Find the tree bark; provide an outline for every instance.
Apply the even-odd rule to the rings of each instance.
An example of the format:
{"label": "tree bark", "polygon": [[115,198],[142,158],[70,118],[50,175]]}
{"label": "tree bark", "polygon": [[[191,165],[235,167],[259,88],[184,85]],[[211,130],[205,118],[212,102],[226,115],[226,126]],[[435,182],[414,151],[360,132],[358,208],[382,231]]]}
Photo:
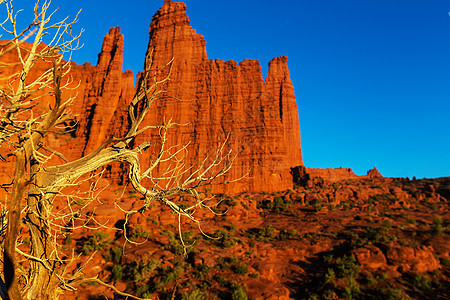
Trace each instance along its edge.
{"label": "tree bark", "polygon": [[41,193],[37,184],[37,178],[39,178],[39,162],[32,160],[30,162],[30,173],[34,175],[30,185],[27,201],[27,206],[26,223],[30,231],[31,243],[31,255],[36,258],[40,259],[41,261],[30,259],[30,279],[29,288],[26,293],[25,299],[58,299],[62,291],[59,287],[62,281],[57,277],[62,274],[61,264],[56,254],[58,249],[52,237],[51,230],[49,223],[49,212],[51,208],[44,195]]}
{"label": "tree bark", "polygon": [[6,286],[10,299],[22,299],[18,283],[17,278],[16,244],[20,229],[22,201],[28,184],[28,181],[26,177],[26,172],[27,160],[25,150],[22,148],[16,152],[16,161],[13,187],[9,206],[8,219],[8,223],[5,241],[4,252],[4,274]]}

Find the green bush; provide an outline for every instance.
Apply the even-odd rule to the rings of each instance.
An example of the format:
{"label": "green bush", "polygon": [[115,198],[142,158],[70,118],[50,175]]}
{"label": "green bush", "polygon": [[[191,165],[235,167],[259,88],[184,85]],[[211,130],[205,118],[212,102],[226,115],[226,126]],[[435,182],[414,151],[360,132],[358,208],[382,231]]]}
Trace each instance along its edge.
{"label": "green bush", "polygon": [[[277,237],[276,231],[275,227],[274,229],[271,225],[268,225],[258,230],[256,234],[256,239],[262,242],[266,242],[271,241],[275,238]],[[252,234],[249,235],[252,236]]]}
{"label": "green bush", "polygon": [[323,209],[324,205],[324,203],[322,199],[320,198],[316,199],[314,199],[311,204],[316,211],[321,211]]}
{"label": "green bush", "polygon": [[282,240],[287,239],[297,239],[301,237],[300,233],[299,233],[294,229],[290,231],[286,230],[281,231],[278,237],[278,238]]}
{"label": "green bush", "polygon": [[399,300],[408,299],[405,294],[405,293],[402,289],[398,288],[389,287],[387,288],[381,288],[377,290],[377,294],[379,295],[379,299],[394,300]]}
{"label": "green bush", "polygon": [[[169,245],[166,245],[164,248],[168,250],[177,255],[183,255],[185,250],[181,242],[175,235],[176,234],[171,231],[167,230],[163,230],[163,234],[167,235],[169,239]],[[187,232],[187,235],[185,232],[183,235],[183,239],[186,243],[186,238],[189,242],[190,236],[190,232]],[[186,250],[187,253],[194,251],[195,251],[193,247],[188,247]]]}
{"label": "green bush", "polygon": [[132,229],[131,236],[128,238],[132,241],[135,241],[139,239],[148,239],[151,235],[151,233],[143,228],[141,225],[137,225]]}
{"label": "green bush", "polygon": [[348,256],[344,255],[342,258],[338,258],[336,261],[336,269],[340,278],[356,278],[359,274],[361,268],[360,267],[356,262],[356,258],[352,255]]}
{"label": "green bush", "polygon": [[228,231],[224,229],[223,229],[216,230],[215,235],[215,236],[220,238],[216,239],[214,239],[212,243],[221,248],[228,248],[236,244],[236,239],[233,235],[233,233]]}
{"label": "green bush", "polygon": [[345,287],[342,295],[344,299],[354,299],[355,297],[357,298],[361,292],[359,287],[354,278],[352,277],[348,279],[347,286]]}
{"label": "green bush", "polygon": [[64,241],[64,245],[68,245],[67,246],[71,245],[72,241],[72,237],[69,233],[69,235],[67,235]]}
{"label": "green bush", "polygon": [[244,265],[240,264],[238,265],[237,265],[233,267],[233,271],[238,274],[244,275],[248,273],[248,267]]}
{"label": "green bush", "polygon": [[136,294],[140,297],[146,299],[146,298],[150,299],[152,295],[151,294],[151,289],[147,284],[144,284],[137,286],[136,290]]}
{"label": "green bush", "polygon": [[120,281],[124,276],[124,271],[122,265],[114,265],[111,272],[112,281]]}
{"label": "green bush", "polygon": [[207,279],[211,276],[209,275],[210,267],[208,265],[204,264],[197,266],[197,271],[194,273],[197,278],[202,280]]}
{"label": "green bush", "polygon": [[248,298],[242,286],[237,283],[232,283],[231,286],[232,291],[231,295],[231,299],[234,300],[247,300]]}
{"label": "green bush", "polygon": [[229,283],[228,282],[225,277],[221,276],[219,277],[218,278],[217,276],[216,281],[220,284],[218,285],[225,286]]}
{"label": "green bush", "polygon": [[330,267],[327,271],[327,273],[325,275],[325,283],[334,283],[335,279],[336,281],[336,276],[334,270],[331,268]]}
{"label": "green bush", "polygon": [[290,206],[291,202],[290,200],[283,199],[285,198],[283,197],[278,196],[273,199],[273,201],[267,200],[260,202],[257,204],[257,208],[267,209],[277,213],[281,213],[287,211]]}
{"label": "green bush", "polygon": [[433,220],[432,229],[433,227],[433,233],[436,234],[442,234],[443,232],[443,221],[441,217],[437,215],[436,215]]}
{"label": "green bush", "polygon": [[414,279],[414,287],[416,290],[428,293],[432,291],[431,280],[422,274],[417,274]]}
{"label": "green bush", "polygon": [[216,258],[218,265],[221,269],[229,269],[233,267],[234,268],[233,264],[234,265],[237,264],[239,261],[237,257],[220,257]]}
{"label": "green bush", "polygon": [[179,265],[177,265],[173,268],[167,267],[162,270],[163,275],[162,276],[161,282],[164,284],[169,284],[167,283],[175,282],[184,271],[183,267],[180,263]]}
{"label": "green bush", "polygon": [[88,255],[95,251],[101,250],[107,247],[112,243],[109,239],[108,241],[109,235],[103,232],[95,232],[92,236],[88,237],[87,240],[82,241],[84,240],[79,241],[79,244],[83,244],[81,246],[81,253],[85,255]]}
{"label": "green bush", "polygon": [[440,260],[441,264],[442,264],[446,267],[450,267],[450,260],[444,257],[441,257]]}
{"label": "green bush", "polygon": [[119,264],[121,263],[122,255],[122,248],[120,247],[115,246],[115,247],[110,248],[111,261],[115,264]]}
{"label": "green bush", "polygon": [[184,292],[182,295],[182,300],[202,300],[207,299],[206,295],[199,289],[196,289],[196,290]]}
{"label": "green bush", "polygon": [[152,259],[150,260],[146,260],[137,262],[130,267],[129,270],[130,275],[133,279],[135,283],[136,282],[143,280],[149,279],[151,274],[160,266],[160,261],[156,259]]}

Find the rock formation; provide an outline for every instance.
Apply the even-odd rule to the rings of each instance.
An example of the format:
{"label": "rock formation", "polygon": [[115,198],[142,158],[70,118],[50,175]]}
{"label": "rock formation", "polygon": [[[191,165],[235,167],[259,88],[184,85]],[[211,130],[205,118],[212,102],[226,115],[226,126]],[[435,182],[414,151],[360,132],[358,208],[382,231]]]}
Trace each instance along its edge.
{"label": "rock formation", "polygon": [[88,76],[85,77],[86,83],[81,104],[82,104],[79,116],[79,128],[78,135],[85,138],[85,142],[81,153],[84,155],[95,149],[113,133],[121,123],[122,125],[126,119],[127,106],[134,94],[133,76],[132,71],[122,72],[123,54],[123,47],[124,39],[119,27],[115,28],[111,28],[109,32],[104,38],[101,51],[98,57],[97,65]]}
{"label": "rock formation", "polygon": [[[293,87],[289,77],[286,57],[277,57],[270,62],[267,78],[263,81],[260,63],[255,60],[245,60],[239,64],[233,61],[227,61],[207,59],[205,40],[190,27],[184,3],[166,1],[159,11],[154,15],[150,28],[150,36],[146,61],[152,61],[152,68],[161,67],[174,58],[171,80],[166,89],[171,91],[170,96],[190,102],[183,102],[169,99],[155,103],[145,125],[163,124],[164,119],[172,118],[174,122],[189,125],[175,128],[169,132],[169,145],[184,145],[190,143],[185,161],[187,165],[198,166],[208,156],[214,155],[220,142],[230,135],[227,147],[233,149],[237,154],[237,159],[227,179],[232,180],[248,174],[246,179],[218,189],[229,192],[239,192],[245,190],[261,191],[283,190],[292,186],[292,178],[289,172],[291,167],[302,164],[298,116]],[[105,65],[119,66],[119,59],[110,53],[122,51],[122,40],[113,29],[106,38],[99,59],[97,72],[101,74],[90,89],[91,94],[84,98],[86,110],[84,119],[89,120],[80,126],[80,130],[88,139],[86,147],[96,144],[89,139],[105,136],[105,129],[94,120],[102,120],[104,124],[108,124],[112,111],[106,117],[97,117],[91,108],[102,107],[102,99],[108,100],[107,111],[116,107],[121,91],[116,91],[114,95],[107,96],[115,91],[100,91],[98,87],[121,81],[120,70],[116,67],[117,75],[104,74]],[[158,132],[149,132],[136,139],[136,145],[145,140],[158,141]],[[154,172],[159,175],[165,170],[166,164]],[[144,165],[150,161],[150,156],[143,156]],[[110,45],[110,40],[117,40],[115,45]],[[116,112],[119,117],[124,115],[120,112]]]}
{"label": "rock formation", "polygon": [[[249,172],[248,177],[221,190],[229,192],[237,192],[245,190],[262,191],[282,190],[292,186],[292,177],[289,172],[291,167],[302,164],[298,115],[293,86],[289,77],[286,57],[277,57],[270,62],[268,74],[264,82],[259,61],[247,59],[238,64],[233,61],[227,61],[207,59],[205,40],[191,28],[184,3],[166,1],[154,16],[150,28],[150,36],[146,61],[152,61],[152,68],[161,67],[174,57],[174,64],[167,90],[174,91],[170,94],[179,99],[193,101],[187,102],[172,100],[157,103],[148,119],[148,124],[162,123],[163,118],[172,118],[175,122],[190,125],[174,129],[170,135],[170,145],[183,145],[190,142],[187,164],[195,166],[200,164],[206,156],[214,154],[219,140],[223,141],[229,133],[228,147],[233,149],[237,154],[235,164],[227,179],[240,178]],[[147,138],[143,135],[138,142]]]}
{"label": "rock formation", "polygon": [[372,178],[379,178],[383,177],[376,167],[374,167],[374,168],[368,171],[367,173],[367,177]]}
{"label": "rock formation", "polygon": [[356,178],[358,177],[353,171],[351,168],[307,168],[307,172],[311,178],[318,177],[330,181],[337,181]]}
{"label": "rock formation", "polygon": [[[226,148],[233,150],[237,157],[233,167],[226,179],[231,180],[246,176],[243,180],[224,186],[216,187],[215,191],[234,193],[244,191],[270,191],[283,190],[292,187],[291,167],[303,165],[300,144],[300,133],[297,108],[286,57],[278,57],[270,61],[267,77],[264,81],[259,61],[247,59],[238,64],[236,62],[208,59],[206,53],[206,41],[190,27],[185,3],[166,1],[154,16],[150,26],[150,37],[146,60],[153,67],[161,67],[174,58],[173,69],[166,89],[172,91],[169,95],[186,101],[182,102],[171,99],[156,102],[144,125],[159,125],[170,118],[177,123],[187,125],[172,129],[169,133],[168,146],[189,144],[185,163],[194,169],[206,159],[214,155],[219,144],[229,136]],[[116,136],[124,132],[128,117],[127,108],[135,92],[132,71],[122,72],[123,50],[123,38],[118,27],[111,29],[104,39],[97,65],[93,66],[88,63],[81,65],[72,64],[71,76],[77,91],[66,91],[65,96],[76,96],[72,110],[78,121],[76,133],[72,138],[49,137],[50,146],[67,154],[69,160],[85,155],[96,148],[114,132]],[[121,183],[128,171],[124,167],[108,169],[107,174],[113,183]],[[148,132],[136,139],[136,145],[149,140],[156,146],[159,138],[157,132]],[[153,176],[161,175],[167,166],[154,170]],[[150,154],[144,155],[142,161],[144,167],[151,159]],[[36,72],[49,66],[42,64]]]}
{"label": "rock formation", "polygon": [[378,179],[383,177],[376,167],[368,171],[366,175],[359,176],[355,174],[351,168],[308,168],[304,166],[297,166],[290,169],[293,177],[294,182],[298,185],[303,186],[311,186],[315,184],[319,184],[323,182],[323,181],[334,182],[351,179],[361,179],[365,178]]}

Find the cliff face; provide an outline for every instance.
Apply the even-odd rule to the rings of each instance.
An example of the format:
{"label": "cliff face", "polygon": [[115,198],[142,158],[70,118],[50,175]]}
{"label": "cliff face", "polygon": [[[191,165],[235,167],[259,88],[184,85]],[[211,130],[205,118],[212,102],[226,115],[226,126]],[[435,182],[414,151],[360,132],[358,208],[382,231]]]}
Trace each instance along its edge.
{"label": "cliff face", "polygon": [[[122,72],[123,50],[123,37],[120,33],[120,27],[111,29],[104,39],[97,65],[93,66],[88,63],[80,65],[71,62],[70,76],[66,76],[63,80],[63,85],[68,84],[69,89],[63,89],[62,94],[65,101],[73,98],[70,109],[76,121],[67,124],[73,126],[74,132],[70,135],[62,136],[48,135],[47,140],[47,146],[60,152],[70,161],[87,154],[95,149],[113,133],[120,135],[125,129],[127,114],[127,107],[134,94],[135,89],[133,81],[133,75],[131,71]],[[10,157],[7,162],[0,163],[0,177],[3,183],[10,182],[13,176],[14,164],[14,157]],[[36,78],[47,70],[52,67],[52,63],[38,60],[28,76],[31,80]],[[5,78],[21,70],[17,64],[12,68],[0,68],[0,78]],[[115,182],[119,182],[123,175],[124,171],[113,167],[107,174]],[[17,54],[14,50],[0,57],[2,62],[18,62]],[[37,107],[47,107],[47,103],[53,103],[53,98],[49,96],[44,96]],[[2,155],[9,153],[8,145],[3,145],[0,149]],[[64,163],[61,159],[55,157],[49,164]],[[23,43],[21,47],[30,48],[31,44]]]}
{"label": "cliff face", "polygon": [[[206,159],[215,154],[218,146],[229,136],[226,149],[232,149],[237,158],[226,180],[232,180],[247,175],[244,179],[226,186],[212,187],[215,192],[268,191],[283,190],[292,187],[291,167],[302,165],[298,116],[293,87],[290,78],[286,57],[278,57],[270,61],[267,77],[264,81],[259,61],[247,59],[238,64],[233,61],[207,59],[205,39],[190,27],[185,3],[165,1],[163,6],[154,14],[150,27],[150,36],[146,61],[152,68],[164,66],[174,57],[173,69],[166,90],[171,91],[168,95],[185,101],[170,99],[158,101],[153,105],[144,125],[159,125],[169,119],[185,125],[169,130],[167,146],[188,145],[184,164],[195,169]],[[93,66],[88,63],[83,65],[72,64],[73,87],[77,86],[76,90],[63,92],[65,97],[74,96],[72,111],[77,117],[78,124],[74,136],[61,138],[49,137],[50,146],[66,155],[69,160],[85,155],[95,149],[112,134],[119,136],[125,132],[128,120],[127,108],[135,92],[132,71],[122,72],[123,50],[123,38],[118,27],[111,29],[104,39],[97,65]],[[113,183],[119,184],[127,175],[126,167],[117,165],[106,172]],[[159,139],[158,132],[148,132],[136,139],[136,145],[149,140],[157,147]],[[151,173],[156,177],[166,171],[167,165],[160,166]],[[152,159],[151,154],[144,154],[142,160],[143,168]],[[36,75],[50,66],[43,64],[36,69]]]}
{"label": "cliff face", "polygon": [[122,72],[123,54],[123,47],[124,39],[119,27],[110,29],[110,30],[103,40],[102,49],[98,57],[97,66],[88,74],[83,74],[86,81],[86,86],[83,92],[79,117],[79,123],[78,136],[85,138],[85,143],[83,143],[81,153],[84,155],[95,149],[115,131],[120,124],[124,124],[124,117],[126,120],[126,113],[127,105],[133,97],[134,93],[133,75],[131,71]]}
{"label": "cliff face", "polygon": [[[147,58],[152,68],[161,67],[174,57],[174,64],[167,90],[173,91],[170,95],[183,100],[193,100],[189,102],[170,100],[157,103],[148,119],[148,124],[162,122],[163,117],[172,118],[175,122],[189,125],[176,128],[170,132],[170,145],[182,145],[190,142],[186,164],[196,166],[207,156],[213,154],[217,148],[218,140],[223,141],[229,133],[228,147],[233,149],[238,155],[234,165],[227,179],[236,179],[249,173],[247,178],[227,186],[223,190],[235,192],[246,190],[261,191],[283,190],[292,186],[292,177],[289,172],[291,167],[302,165],[302,158],[300,146],[300,133],[297,108],[292,83],[289,76],[286,57],[274,58],[269,64],[268,74],[264,82],[259,61],[247,59],[238,64],[233,61],[227,61],[208,59],[206,53],[205,40],[190,27],[185,4],[177,2],[166,1],[160,10],[154,15],[150,28],[150,35]],[[146,138],[141,136],[140,142]]]}

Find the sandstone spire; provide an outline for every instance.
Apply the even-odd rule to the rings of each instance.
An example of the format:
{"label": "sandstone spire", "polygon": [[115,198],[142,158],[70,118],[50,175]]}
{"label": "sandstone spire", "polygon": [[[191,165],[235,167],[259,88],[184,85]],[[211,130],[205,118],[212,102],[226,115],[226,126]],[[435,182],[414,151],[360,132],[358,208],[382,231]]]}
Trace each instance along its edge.
{"label": "sandstone spire", "polygon": [[172,96],[186,100],[195,100],[190,102],[166,101],[154,106],[153,114],[148,120],[161,122],[163,117],[170,118],[179,123],[189,123],[189,125],[172,130],[170,144],[177,145],[191,142],[187,164],[194,165],[199,164],[205,157],[214,153],[218,138],[222,140],[230,133],[229,146],[240,153],[228,179],[238,178],[250,170],[249,179],[224,187],[227,192],[237,192],[245,190],[282,190],[293,186],[289,168],[302,164],[298,115],[294,92],[287,64],[287,57],[274,58],[269,64],[269,71],[265,82],[262,76],[261,67],[258,61],[248,59],[240,62],[207,59],[206,43],[203,37],[190,26],[185,3],[165,1],[163,6],[154,15],[150,26],[148,50],[147,55],[153,54],[153,67],[160,67],[174,57],[174,64],[169,85],[166,89],[173,91]]}
{"label": "sandstone spire", "polygon": [[86,77],[87,84],[83,102],[83,107],[80,118],[79,135],[84,136],[86,140],[84,146],[82,153],[88,153],[100,145],[114,129],[114,115],[125,109],[127,101],[129,101],[134,93],[133,74],[129,71],[124,73],[122,70],[124,37],[120,32],[120,27],[110,29],[108,34],[104,38],[101,51],[98,57],[97,65],[92,75]]}

